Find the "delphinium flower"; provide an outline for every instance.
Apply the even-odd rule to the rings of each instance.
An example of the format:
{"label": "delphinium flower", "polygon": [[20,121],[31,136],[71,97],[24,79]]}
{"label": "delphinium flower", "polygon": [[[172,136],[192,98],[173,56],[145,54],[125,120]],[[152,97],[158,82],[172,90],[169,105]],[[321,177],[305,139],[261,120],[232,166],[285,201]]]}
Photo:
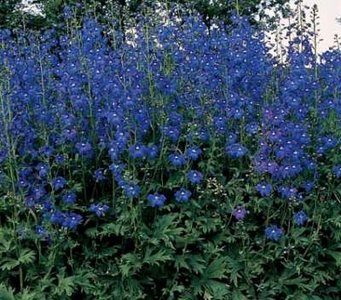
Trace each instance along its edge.
{"label": "delphinium flower", "polygon": [[98,204],[91,204],[89,210],[91,212],[95,213],[98,217],[102,217],[105,216],[105,215],[109,209],[109,206],[105,204],[100,204],[100,203]]}
{"label": "delphinium flower", "polygon": [[298,192],[297,188],[293,187],[290,187],[282,186],[278,188],[278,190],[282,198],[287,199],[296,199],[297,197]]}
{"label": "delphinium flower", "polygon": [[75,193],[71,191],[70,191],[66,193],[65,193],[62,198],[63,202],[63,203],[71,205],[75,203],[77,199],[77,197]]}
{"label": "delphinium flower", "polygon": [[337,165],[332,168],[332,172],[338,179],[341,178],[341,165]]}
{"label": "delphinium flower", "polygon": [[82,143],[78,143],[76,144],[76,148],[79,154],[85,157],[91,157],[93,153],[93,150],[91,144],[88,142],[84,142]]}
{"label": "delphinium flower", "polygon": [[193,147],[188,148],[185,153],[186,157],[191,160],[195,161],[201,156],[202,152],[202,151],[199,147],[195,146],[191,146]]}
{"label": "delphinium flower", "polygon": [[148,203],[149,201],[150,206],[159,208],[164,206],[165,203],[167,199],[165,198],[167,197],[162,194],[157,193],[153,194],[149,194],[147,197]]}
{"label": "delphinium flower", "polygon": [[143,145],[139,144],[135,144],[129,147],[129,152],[130,156],[134,159],[142,159],[146,157],[147,155],[147,148]]}
{"label": "delphinium flower", "polygon": [[194,170],[192,170],[188,172],[187,175],[188,180],[193,184],[198,184],[202,181],[203,177],[203,174],[201,172]]}
{"label": "delphinium flower", "polygon": [[105,180],[106,178],[104,174],[104,169],[102,168],[95,170],[94,175],[93,175],[95,179],[95,180],[97,183]]}
{"label": "delphinium flower", "polygon": [[229,145],[226,147],[226,151],[229,156],[233,158],[238,158],[242,157],[246,155],[248,151],[246,147],[240,144],[236,143],[236,144]]}
{"label": "delphinium flower", "polygon": [[302,210],[298,212],[293,215],[293,217],[295,224],[300,225],[300,226],[305,224],[304,223],[308,220],[308,215],[307,217],[306,213]]}
{"label": "delphinium flower", "polygon": [[152,160],[156,159],[159,153],[159,149],[157,145],[152,145],[148,147],[147,147],[146,151],[148,159]]}
{"label": "delphinium flower", "polygon": [[175,198],[177,202],[187,202],[190,198],[192,194],[190,191],[184,188],[182,188],[178,190],[175,194]]}
{"label": "delphinium flower", "polygon": [[41,164],[38,164],[36,168],[40,177],[43,178],[45,178],[47,176],[50,169],[48,165],[43,163],[39,163]]}
{"label": "delphinium flower", "polygon": [[66,228],[71,230],[76,228],[82,221],[83,219],[81,215],[72,212],[68,212],[64,214],[64,218],[62,223],[61,225]]}
{"label": "delphinium flower", "polygon": [[55,163],[60,166],[61,164],[62,166],[65,162],[65,156],[61,154],[57,155],[56,155],[55,159]]}
{"label": "delphinium flower", "polygon": [[177,127],[171,126],[163,126],[165,127],[161,128],[162,133],[167,137],[174,143],[178,140],[180,135],[180,131]]}
{"label": "delphinium flower", "polygon": [[173,165],[172,166],[176,167],[180,167],[186,164],[186,161],[183,155],[179,154],[170,154],[168,157],[169,162]]}
{"label": "delphinium flower", "polygon": [[309,193],[310,192],[314,189],[315,183],[311,181],[307,181],[303,182],[302,186],[305,191],[305,192]]}
{"label": "delphinium flower", "polygon": [[265,182],[261,183],[260,183],[256,185],[256,189],[260,194],[263,197],[269,197],[271,195],[272,191],[272,185],[268,183],[263,183]]}
{"label": "delphinium flower", "polygon": [[273,241],[277,241],[281,238],[284,233],[283,229],[280,228],[276,225],[269,225],[265,230],[265,234],[266,238]]}
{"label": "delphinium flower", "polygon": [[63,189],[67,184],[67,183],[66,179],[60,176],[52,179],[52,183],[51,184],[54,190],[57,191]]}
{"label": "delphinium flower", "polygon": [[141,189],[138,185],[134,184],[125,184],[123,187],[124,190],[127,197],[130,198],[137,198],[139,196]]}
{"label": "delphinium flower", "polygon": [[43,239],[49,238],[47,237],[49,236],[48,232],[44,226],[40,225],[36,225],[35,230],[36,235],[40,238]]}
{"label": "delphinium flower", "polygon": [[50,222],[53,224],[57,224],[61,225],[63,223],[64,219],[64,215],[61,211],[57,210],[54,211],[50,214],[48,214]]}
{"label": "delphinium flower", "polygon": [[247,211],[245,207],[240,206],[236,207],[233,211],[232,214],[236,219],[236,220],[240,221],[244,220],[248,212]]}

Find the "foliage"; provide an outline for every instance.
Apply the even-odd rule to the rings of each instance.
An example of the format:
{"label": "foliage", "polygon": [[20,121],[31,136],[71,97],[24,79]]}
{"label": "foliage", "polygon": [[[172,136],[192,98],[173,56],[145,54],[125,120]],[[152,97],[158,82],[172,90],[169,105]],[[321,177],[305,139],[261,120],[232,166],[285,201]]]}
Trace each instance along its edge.
{"label": "foliage", "polygon": [[281,64],[270,53],[262,32],[255,30],[244,17],[234,16],[231,24],[218,23],[209,30],[198,13],[188,16],[179,14],[168,21],[157,15],[139,16],[139,21],[129,20],[132,30],[124,34],[111,23],[100,25],[94,16],[79,20],[71,11],[61,26],[43,33],[0,31],[0,283],[0,299],[101,299],[328,299],[337,299],[341,288],[341,208],[340,113],[341,52],[336,48],[317,57],[311,44],[315,37],[299,19],[291,29],[292,34],[285,63]]}
{"label": "foliage", "polygon": [[124,23],[129,16],[144,13],[148,10],[155,10],[158,4],[165,4],[169,7],[180,4],[186,13],[194,10],[199,12],[203,18],[206,24],[210,24],[215,17],[226,21],[229,21],[232,12],[237,10],[239,14],[247,16],[254,17],[261,12],[262,18],[267,16],[262,12],[266,9],[273,9],[285,11],[289,0],[273,0],[269,1],[253,0],[217,0],[213,1],[207,0],[189,0],[191,1],[177,0],[158,1],[152,0],[84,0],[80,1],[72,0],[31,0],[32,4],[42,8],[43,14],[35,14],[24,12],[18,9],[22,0],[4,0],[0,5],[0,28],[27,28],[40,30],[53,27],[62,21],[65,13],[64,7],[68,6],[68,9],[77,7],[78,13],[83,16],[90,11],[96,12],[97,18],[103,22],[104,16],[109,15],[114,17]]}

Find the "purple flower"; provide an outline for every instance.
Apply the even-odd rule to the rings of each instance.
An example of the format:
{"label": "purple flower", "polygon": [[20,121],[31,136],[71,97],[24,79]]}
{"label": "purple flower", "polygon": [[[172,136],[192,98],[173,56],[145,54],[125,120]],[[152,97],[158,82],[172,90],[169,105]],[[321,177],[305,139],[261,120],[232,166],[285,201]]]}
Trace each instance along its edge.
{"label": "purple flower", "polygon": [[109,206],[105,204],[91,204],[91,207],[90,205],[89,211],[95,213],[98,217],[102,217],[105,216],[106,212],[109,210]]}
{"label": "purple flower", "polygon": [[300,211],[294,214],[294,216],[293,216],[295,224],[300,225],[298,226],[304,225],[304,223],[308,220],[308,216],[306,214],[303,210]]}
{"label": "purple flower", "polygon": [[192,170],[188,172],[187,175],[188,180],[193,184],[197,184],[201,182],[203,178],[203,176],[201,172],[194,170]]}
{"label": "purple flower", "polygon": [[183,188],[182,188],[175,193],[175,198],[177,202],[187,202],[191,196],[193,194],[190,191]]}
{"label": "purple flower", "polygon": [[147,197],[147,199],[149,203],[152,207],[159,207],[157,208],[163,207],[166,200],[167,200],[165,196],[161,194],[156,193],[154,194],[149,194]]}
{"label": "purple flower", "polygon": [[271,195],[272,189],[272,185],[267,183],[260,183],[256,185],[256,189],[260,194],[263,197],[269,197]]}
{"label": "purple flower", "polygon": [[265,235],[267,239],[274,241],[278,241],[284,233],[282,229],[275,225],[269,225],[265,230]]}
{"label": "purple flower", "polygon": [[244,207],[240,206],[239,206],[233,210],[232,215],[239,221],[243,220],[246,216],[248,212],[247,211]]}

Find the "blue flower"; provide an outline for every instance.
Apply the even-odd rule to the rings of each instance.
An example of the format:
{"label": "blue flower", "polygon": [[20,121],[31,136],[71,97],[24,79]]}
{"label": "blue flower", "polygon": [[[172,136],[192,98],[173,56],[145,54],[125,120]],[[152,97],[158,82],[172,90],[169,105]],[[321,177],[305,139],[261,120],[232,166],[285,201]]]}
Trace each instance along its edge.
{"label": "blue flower", "polygon": [[69,192],[65,194],[64,194],[62,198],[63,202],[66,204],[71,204],[71,205],[75,203],[77,198],[76,194],[73,192]]}
{"label": "blue flower", "polygon": [[70,212],[72,213],[65,213],[63,223],[62,221],[62,226],[68,229],[74,229],[81,223],[83,218],[82,217],[81,215],[74,213]]}
{"label": "blue flower", "polygon": [[49,217],[49,219],[52,224],[57,224],[61,225],[63,223],[64,219],[64,215],[61,211],[57,210],[53,212],[52,212]]}
{"label": "blue flower", "polygon": [[203,174],[201,172],[194,170],[192,170],[188,172],[187,175],[188,180],[193,184],[197,184],[201,182],[203,178]]}
{"label": "blue flower", "polygon": [[58,165],[63,165],[65,161],[65,156],[61,154],[59,156],[58,154],[55,158],[55,163]]}
{"label": "blue flower", "polygon": [[199,158],[202,153],[202,150],[198,147],[195,146],[188,148],[185,153],[187,158],[191,160],[195,161]]}
{"label": "blue flower", "polygon": [[136,144],[131,146],[130,145],[129,150],[130,156],[134,159],[142,159],[146,157],[148,152],[147,148],[143,145],[139,144]]}
{"label": "blue flower", "polygon": [[227,154],[233,158],[238,158],[242,157],[246,155],[248,151],[248,149],[242,145],[237,143],[234,144],[226,146],[226,150]]}
{"label": "blue flower", "polygon": [[306,214],[303,210],[300,211],[294,214],[294,216],[293,216],[295,224],[300,225],[300,226],[305,224],[304,223],[308,220],[308,216]]}
{"label": "blue flower", "polygon": [[40,163],[42,164],[38,164],[38,166],[36,168],[40,177],[44,178],[47,177],[48,173],[50,169],[48,165],[46,164]]}
{"label": "blue flower", "polygon": [[128,185],[124,185],[123,190],[124,188],[125,193],[127,196],[127,197],[131,198],[135,198],[139,196],[141,190],[139,186],[137,185],[132,185],[126,184]]}
{"label": "blue flower", "polygon": [[337,165],[332,168],[332,172],[338,179],[341,178],[341,165]]}
{"label": "blue flower", "polygon": [[173,166],[176,167],[180,167],[184,165],[185,165],[186,161],[184,157],[182,155],[178,154],[170,154],[168,157],[168,159]]}
{"label": "blue flower", "polygon": [[154,207],[158,207],[159,208],[164,206],[166,200],[167,200],[165,196],[162,194],[154,193],[156,194],[149,194],[147,197],[148,203],[149,201],[150,206]]}
{"label": "blue flower", "polygon": [[57,177],[52,180],[52,186],[55,191],[61,190],[62,189],[66,186],[67,182],[63,177]]}
{"label": "blue flower", "polygon": [[46,238],[48,235],[46,228],[41,225],[37,225],[35,228],[35,233],[36,233],[38,237],[42,238]]}
{"label": "blue flower", "polygon": [[159,153],[159,149],[156,145],[152,145],[152,146],[147,147],[146,151],[148,159],[153,160],[157,157]]}
{"label": "blue flower", "polygon": [[91,207],[90,205],[89,211],[95,213],[98,217],[102,217],[105,216],[106,212],[109,210],[109,206],[105,204],[91,204]]}
{"label": "blue flower", "polygon": [[76,148],[79,154],[85,157],[91,157],[93,153],[93,151],[92,147],[90,143],[86,142],[87,143],[78,143],[76,144]]}
{"label": "blue flower", "polygon": [[282,236],[284,232],[283,231],[283,230],[275,225],[269,225],[265,230],[265,235],[267,239],[274,241],[278,241]]}
{"label": "blue flower", "polygon": [[187,202],[191,196],[193,194],[190,191],[183,188],[182,188],[175,193],[175,198],[177,202]]}
{"label": "blue flower", "polygon": [[95,169],[94,175],[94,179],[95,177],[96,182],[104,181],[106,178],[104,174],[104,172],[103,168],[101,168],[96,170]]}
{"label": "blue flower", "polygon": [[271,195],[272,191],[272,185],[267,183],[260,183],[256,185],[256,189],[260,194],[263,197],[269,197]]}
{"label": "blue flower", "polygon": [[297,195],[297,191],[298,192],[296,188],[292,187],[290,187],[282,186],[278,188],[278,190],[282,198],[291,200],[292,199],[296,199]]}

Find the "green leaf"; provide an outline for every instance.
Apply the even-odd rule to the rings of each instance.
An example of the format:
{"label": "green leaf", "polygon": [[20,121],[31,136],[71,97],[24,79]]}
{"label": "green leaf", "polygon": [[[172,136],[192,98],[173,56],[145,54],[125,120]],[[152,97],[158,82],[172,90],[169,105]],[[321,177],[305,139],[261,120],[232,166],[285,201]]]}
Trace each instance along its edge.
{"label": "green leaf", "polygon": [[206,278],[215,279],[221,279],[227,277],[225,276],[226,268],[226,262],[224,257],[222,257],[215,260],[209,265],[205,271],[205,276]]}
{"label": "green leaf", "polygon": [[33,262],[35,259],[35,252],[29,249],[21,249],[20,252],[18,260],[20,264],[26,264],[33,263]]}
{"label": "green leaf", "polygon": [[63,276],[58,274],[57,276],[58,278],[58,283],[57,290],[54,292],[59,296],[65,294],[70,297],[73,293],[75,289],[75,276],[63,277]]}
{"label": "green leaf", "polygon": [[232,295],[232,299],[230,300],[247,300],[247,297],[244,296],[240,290],[234,290]]}
{"label": "green leaf", "polygon": [[16,300],[14,296],[14,291],[11,287],[7,288],[2,282],[0,285],[0,299],[3,300]]}
{"label": "green leaf", "polygon": [[2,260],[1,263],[0,269],[4,271],[7,270],[9,271],[15,268],[19,265],[19,261],[15,259],[11,258],[6,258]]}

